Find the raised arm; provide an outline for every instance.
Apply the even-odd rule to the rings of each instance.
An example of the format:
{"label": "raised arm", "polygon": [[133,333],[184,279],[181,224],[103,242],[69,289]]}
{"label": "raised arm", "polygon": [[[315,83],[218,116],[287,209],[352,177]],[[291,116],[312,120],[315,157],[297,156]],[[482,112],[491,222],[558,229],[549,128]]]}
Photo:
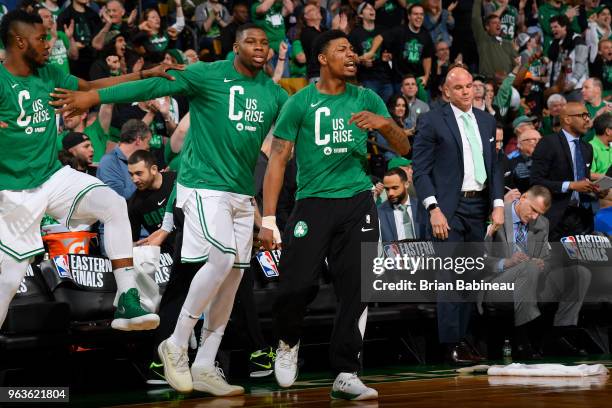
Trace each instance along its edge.
{"label": "raised arm", "polygon": [[167,73],[168,70],[180,70],[184,69],[184,66],[179,64],[162,64],[150,69],[119,76],[113,76],[92,81],[86,81],[79,78],[78,85],[78,89],[81,91],[95,90],[109,87],[123,83],[145,79],[159,77],[174,81],[174,76]]}
{"label": "raised arm", "polygon": [[173,133],[170,139],[170,145],[172,152],[177,153],[181,151],[187,132],[190,126],[190,113],[188,112],[180,121],[177,127]]}
{"label": "raised arm", "polygon": [[269,158],[263,186],[263,209],[262,228],[260,229],[259,238],[262,242],[263,246],[268,250],[272,250],[281,242],[280,235],[276,226],[276,209],[280,192],[283,184],[286,165],[290,158],[294,143],[290,141],[274,137],[272,142],[271,153]]}

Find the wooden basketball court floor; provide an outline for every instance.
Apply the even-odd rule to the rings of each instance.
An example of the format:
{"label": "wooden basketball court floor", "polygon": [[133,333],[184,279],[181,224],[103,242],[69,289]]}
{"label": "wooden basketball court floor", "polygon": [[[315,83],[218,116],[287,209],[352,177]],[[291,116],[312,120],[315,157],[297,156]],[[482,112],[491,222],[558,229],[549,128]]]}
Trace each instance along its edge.
{"label": "wooden basketball court floor", "polygon": [[[121,407],[155,408],[260,407],[362,407],[366,408],[383,407],[416,407],[429,408],[452,407],[518,407],[541,408],[612,407],[612,380],[610,376],[604,376],[577,378],[551,378],[491,377],[484,375],[457,375],[451,368],[408,371],[404,370],[392,371],[388,374],[382,373],[378,369],[376,374],[362,376],[365,382],[379,391],[379,400],[354,402],[330,400],[329,394],[332,378],[318,378],[297,381],[295,389],[281,390],[273,385],[273,378],[263,386],[247,386],[247,394],[239,397],[223,398],[206,397],[205,394],[184,396],[172,393],[169,400],[128,405],[121,405]],[[612,361],[590,361],[584,363],[604,363],[610,370]]]}

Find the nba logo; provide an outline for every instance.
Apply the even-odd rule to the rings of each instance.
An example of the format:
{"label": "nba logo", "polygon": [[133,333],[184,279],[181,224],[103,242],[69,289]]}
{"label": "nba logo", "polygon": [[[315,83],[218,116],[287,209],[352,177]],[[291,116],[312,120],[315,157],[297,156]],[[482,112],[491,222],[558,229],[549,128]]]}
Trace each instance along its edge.
{"label": "nba logo", "polygon": [[71,278],[71,274],[70,270],[69,265],[68,255],[59,255],[52,258],[55,264],[58,275],[61,278]]}
{"label": "nba logo", "polygon": [[271,278],[278,277],[279,273],[278,268],[271,253],[268,251],[263,251],[257,254],[257,259],[266,277]]}
{"label": "nba logo", "polygon": [[574,236],[570,236],[566,237],[562,237],[560,240],[569,258],[573,260],[578,260],[582,259],[578,246],[577,242]]}

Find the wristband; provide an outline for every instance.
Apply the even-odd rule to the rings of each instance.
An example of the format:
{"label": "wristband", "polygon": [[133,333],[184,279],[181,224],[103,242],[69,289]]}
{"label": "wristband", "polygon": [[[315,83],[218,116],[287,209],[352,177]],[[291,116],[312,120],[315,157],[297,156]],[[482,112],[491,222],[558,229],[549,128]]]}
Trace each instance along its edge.
{"label": "wristband", "polygon": [[279,229],[278,228],[276,222],[276,216],[263,216],[262,219],[261,224],[263,228],[269,229],[273,231],[273,239],[275,243],[280,243],[282,242]]}

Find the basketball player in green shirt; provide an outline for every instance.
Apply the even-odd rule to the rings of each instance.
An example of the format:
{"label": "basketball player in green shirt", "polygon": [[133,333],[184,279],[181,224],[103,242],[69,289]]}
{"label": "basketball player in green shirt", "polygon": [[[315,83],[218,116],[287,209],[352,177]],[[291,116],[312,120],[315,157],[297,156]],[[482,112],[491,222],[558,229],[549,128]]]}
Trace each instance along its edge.
{"label": "basketball player in green shirt", "polygon": [[57,87],[86,90],[98,88],[153,75],[169,76],[163,68],[90,82],[79,79],[48,63],[50,49],[45,28],[40,17],[16,10],[5,15],[0,26],[0,39],[6,46],[6,62],[0,67],[0,327],[6,316],[9,304],[26,272],[31,257],[44,252],[40,231],[40,223],[45,213],[71,227],[91,224],[100,219],[106,226],[104,244],[111,261],[120,296],[112,327],[121,330],[136,330],[155,329],[159,323],[159,317],[141,308],[133,267],[130,228],[125,200],[96,178],[61,165],[57,157],[56,143],[57,133],[55,112],[49,104],[51,92]]}
{"label": "basketball player in green shirt", "polygon": [[[230,315],[236,291],[240,282],[243,269],[249,267],[254,219],[254,170],[261,145],[287,98],[287,94],[262,71],[269,49],[268,38],[262,29],[252,24],[246,24],[238,28],[234,45],[235,59],[208,63],[199,62],[188,66],[183,72],[172,72],[177,81],[151,79],[86,93],[60,91],[58,105],[66,105],[63,110],[80,112],[100,103],[123,103],[179,94],[187,96],[190,104],[190,126],[181,152],[181,169],[178,176],[176,205],[185,212],[184,232],[181,252],[182,262],[207,262],[194,277],[172,336],[159,345],[158,352],[164,364],[165,377],[171,386],[179,391],[188,392],[193,389],[219,396],[244,394],[243,387],[228,385],[214,360]],[[202,313],[210,305],[200,348],[190,371],[188,363],[187,347],[192,330]]]}
{"label": "basketball player in green shirt", "polygon": [[337,375],[331,394],[332,398],[358,400],[378,398],[377,391],[364,385],[356,375],[359,368],[367,313],[366,304],[360,300],[361,242],[377,243],[379,239],[378,215],[371,191],[372,184],[367,173],[367,130],[378,130],[401,155],[407,154],[411,146],[403,132],[390,118],[383,100],[374,91],[347,83],[347,78],[355,76],[358,58],[344,32],[332,30],[319,35],[313,48],[321,67],[321,80],[297,92],[284,106],[276,125],[272,150],[264,182],[264,214],[260,238],[268,250],[281,243],[274,215],[286,165],[294,146],[298,165],[296,205],[285,230],[280,267],[280,291],[275,310],[276,328],[280,338],[275,365],[275,375],[280,387],[290,387],[297,378],[297,359],[301,326],[312,286],[317,284],[319,267],[327,256],[339,302],[331,340],[330,353],[332,368]]}

